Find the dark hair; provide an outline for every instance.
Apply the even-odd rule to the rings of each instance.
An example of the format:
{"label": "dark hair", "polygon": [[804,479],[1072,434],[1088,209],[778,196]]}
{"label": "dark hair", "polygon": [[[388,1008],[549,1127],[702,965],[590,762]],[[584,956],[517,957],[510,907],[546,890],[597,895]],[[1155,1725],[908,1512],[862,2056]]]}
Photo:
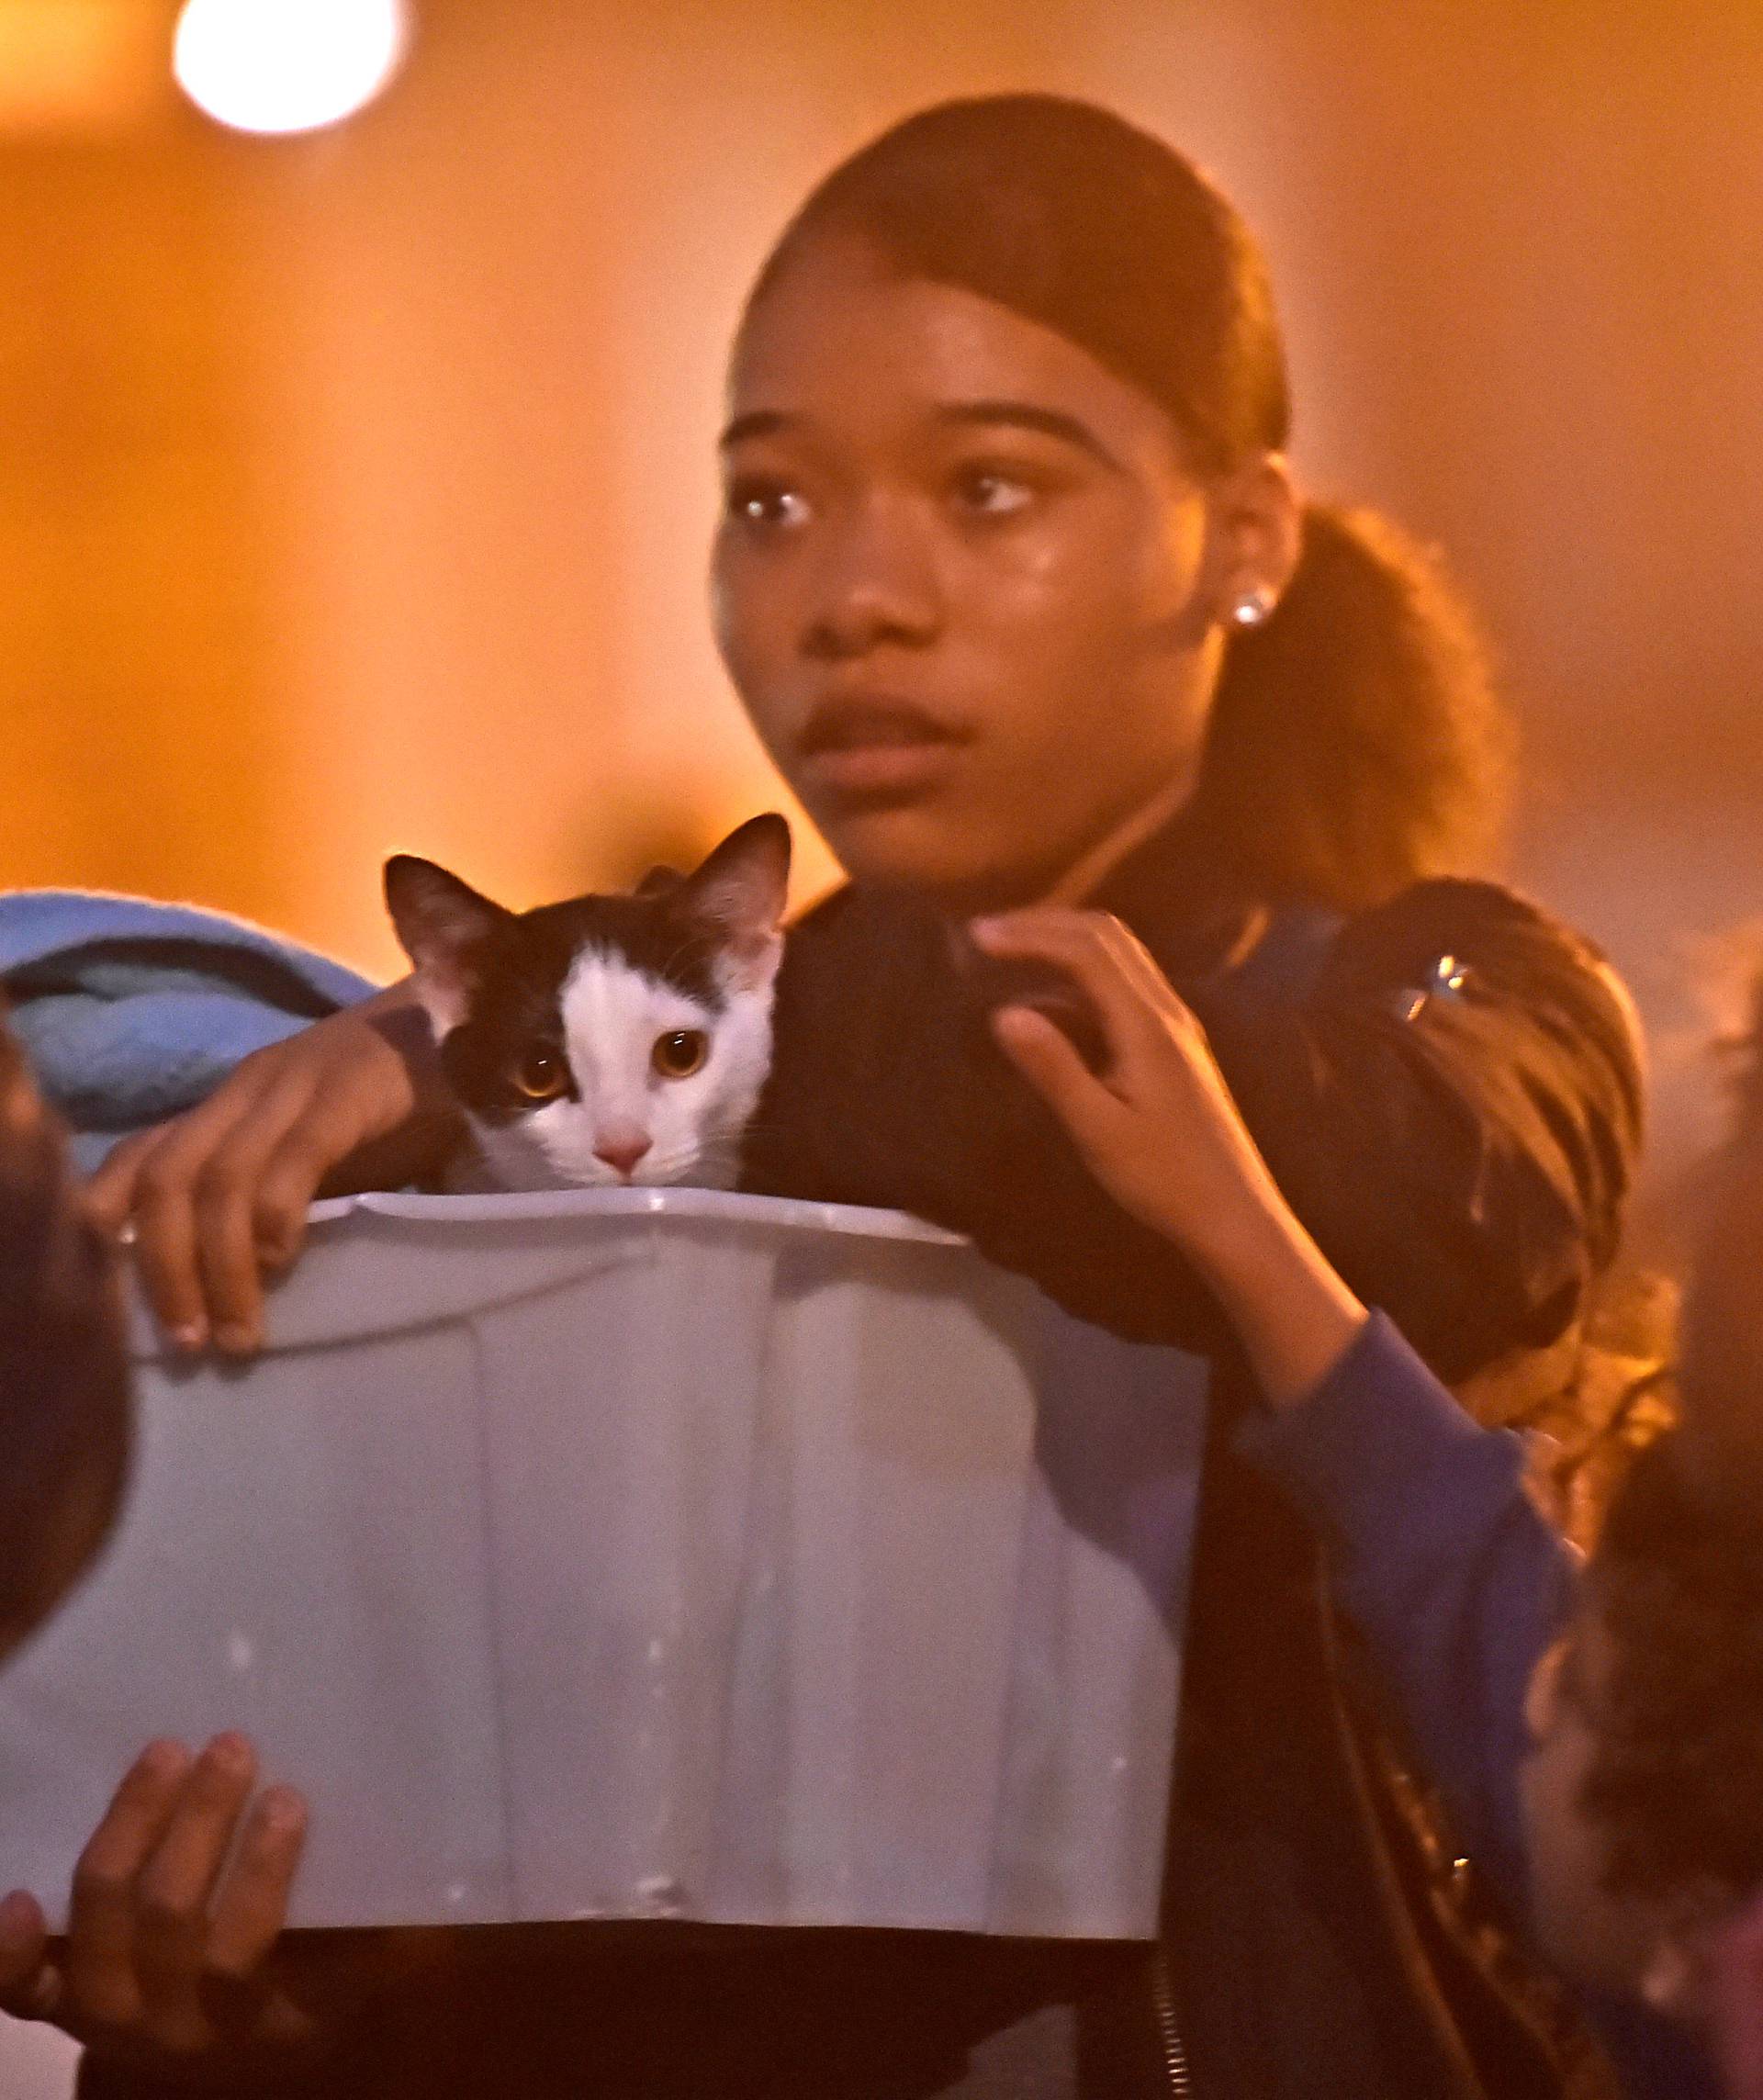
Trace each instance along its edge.
{"label": "dark hair", "polygon": [[1584,1804],[1608,1833],[1607,1880],[1610,1888],[1659,1899],[1708,1885],[1740,1897],[1763,1885],[1763,1533],[1755,1507],[1710,1508],[1679,1462],[1679,1435],[1669,1432],[1639,1454],[1612,1501],[1592,1572],[1589,1595],[1609,1639],[1608,1665],[1587,1698],[1597,1746],[1585,1781]]}
{"label": "dark hair", "polygon": [[92,1556],[112,1523],[123,1492],[130,1450],[129,1379],[115,1279],[107,1248],[76,1213],[59,1128],[37,1097],[15,1041],[0,1018],[0,1651],[43,1618]]}
{"label": "dark hair", "polygon": [[[948,102],[905,119],[837,168],[811,195],[775,246],[748,298],[749,314],[807,244],[827,235],[859,240],[900,273],[966,287],[1057,331],[1155,399],[1173,419],[1196,473],[1218,476],[1287,442],[1291,418],[1285,356],[1263,257],[1240,213],[1197,168],[1156,138],[1095,105],[1039,94]],[[1262,629],[1231,637],[1192,815],[1211,851],[1274,896],[1299,894],[1350,907],[1380,901],[1418,878],[1465,867],[1492,839],[1504,736],[1481,647],[1432,563],[1391,527],[1368,513],[1308,507],[1303,559],[1284,600]]]}

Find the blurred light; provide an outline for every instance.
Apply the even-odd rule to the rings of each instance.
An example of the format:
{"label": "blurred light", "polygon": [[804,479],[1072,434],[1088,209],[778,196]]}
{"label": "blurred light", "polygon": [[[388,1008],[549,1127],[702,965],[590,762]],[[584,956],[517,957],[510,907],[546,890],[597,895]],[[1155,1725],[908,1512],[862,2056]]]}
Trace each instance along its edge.
{"label": "blurred light", "polygon": [[175,35],[174,63],[176,78],[193,101],[208,114],[230,128],[259,133],[290,133],[333,124],[366,105],[388,81],[403,52],[408,28],[402,0],[185,0]]}
{"label": "blurred light", "polygon": [[132,120],[149,111],[163,80],[163,20],[136,0],[0,0],[0,130],[35,132]]}

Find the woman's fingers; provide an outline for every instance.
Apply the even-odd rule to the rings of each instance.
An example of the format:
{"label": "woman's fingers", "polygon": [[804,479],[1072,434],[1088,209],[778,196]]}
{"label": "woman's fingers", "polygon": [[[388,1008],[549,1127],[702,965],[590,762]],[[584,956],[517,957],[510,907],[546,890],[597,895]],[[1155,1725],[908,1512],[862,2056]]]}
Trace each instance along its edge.
{"label": "woman's fingers", "polygon": [[158,1127],[120,1139],[81,1188],[82,1207],[94,1224],[113,1239],[119,1236],[131,1217],[136,1185],[140,1168],[163,1133]]}
{"label": "woman's fingers", "polygon": [[207,1949],[208,1971],[241,1982],[252,1976],[264,1960],[285,1925],[292,1886],[303,1851],[309,1814],[304,1798],[290,1787],[279,1786],[267,1789],[253,1807],[240,1842],[239,1849],[213,1910]]}
{"label": "woman's fingers", "polygon": [[1191,1016],[1148,952],[1123,925],[1106,915],[1048,907],[975,922],[971,929],[975,941],[991,955],[1049,962],[1065,972],[1090,999],[1117,1059],[1151,1044],[1173,1024],[1192,1027]]}
{"label": "woman's fingers", "polygon": [[[325,1166],[319,1162],[345,1140],[330,1135],[332,1124],[348,1125],[307,1073],[296,1066],[271,1084],[250,1113],[234,1125],[201,1164],[195,1178],[193,1259],[206,1317],[216,1347],[229,1354],[247,1354],[262,1345],[265,1242],[279,1247],[288,1239],[288,1225],[278,1206],[295,1204],[301,1218]],[[293,1158],[300,1171],[288,1178],[284,1163]],[[271,1177],[280,1173],[284,1178],[272,1198]]]}
{"label": "woman's fingers", "polygon": [[255,1777],[255,1758],[250,1744],[237,1735],[223,1735],[210,1743],[186,1774],[172,1814],[139,1875],[136,1894],[135,1966],[150,2034],[163,2046],[179,2049],[197,2048],[208,2038],[208,2024],[200,2001],[200,1983],[208,1951],[209,1908]]}
{"label": "woman's fingers", "polygon": [[86,1196],[90,1212],[116,1230],[131,1224],[140,1282],[162,1330],[178,1346],[192,1350],[206,1346],[212,1330],[198,1263],[197,1198],[211,1165],[226,1157],[227,1148],[241,1130],[251,1130],[259,1105],[259,1082],[248,1059],[218,1094],[192,1112],[120,1145],[94,1178]]}
{"label": "woman's fingers", "polygon": [[61,1995],[61,1972],[47,1961],[48,1936],[41,1906],[26,1891],[13,1891],[0,1901],[0,2010],[16,2018],[35,2020],[51,2017]]}
{"label": "woman's fingers", "polygon": [[245,1354],[262,1343],[264,1273],[286,1267],[299,1249],[307,1207],[325,1180],[367,1149],[427,1128],[431,1140],[422,1164],[445,1149],[446,1095],[435,1061],[427,1012],[407,983],[247,1057],[208,1100],[174,1121],[119,1143],[87,1187],[89,1215],[114,1235],[131,1226],[141,1284],[163,1331],[181,1347],[197,1350],[211,1342],[229,1353]]}
{"label": "woman's fingers", "polygon": [[1085,1149],[1103,1140],[1108,1129],[1110,1114],[1118,1114],[1118,1102],[1104,1083],[1095,1077],[1064,1031],[1044,1015],[1029,1007],[1009,1005],[993,1015],[993,1032],[1005,1052],[1061,1119],[1080,1147]]}
{"label": "woman's fingers", "polygon": [[[305,1802],[286,1788],[271,1788],[245,1816],[257,1766],[248,1740],[230,1733],[215,1738],[196,1760],[178,1744],[152,1745],[128,1774],[76,1868],[70,1915],[66,1985],[57,2015],[73,2032],[124,2047],[138,2044],[186,2054],[210,2046],[217,2037],[210,1988],[217,1979],[229,2005],[266,2008],[270,1996],[249,1988],[282,1926],[305,1833]],[[9,1965],[0,1942],[0,1985],[28,1960],[21,1931],[19,1950]],[[227,2022],[236,2039],[241,2023]]]}
{"label": "woman's fingers", "polygon": [[171,1820],[191,1763],[188,1751],[179,1743],[157,1742],[149,1746],[124,1779],[75,1867],[70,1904],[67,1968],[69,1995],[79,2025],[123,2029],[134,2025],[142,2003],[135,1964],[137,1880]]}
{"label": "woman's fingers", "polygon": [[125,1777],[77,1863],[71,1897],[64,1971],[46,1959],[49,1945],[40,1907],[21,1891],[0,1902],[0,2009],[20,2017],[52,2019],[78,2038],[124,2051],[140,2047],[186,2055],[209,2049],[219,2039],[298,2038],[307,2024],[292,2005],[262,1982],[261,1968],[281,1930],[306,1835],[307,1804],[292,1789],[271,1787],[245,1814],[256,1772],[255,1752],[244,1736],[218,1735],[196,1759],[176,1742],[151,1744]]}
{"label": "woman's fingers", "polygon": [[177,1349],[193,1352],[206,1346],[211,1334],[196,1258],[196,1223],[190,1177],[179,1172],[176,1156],[155,1154],[143,1163],[133,1197],[133,1251],[140,1283],[162,1332]]}

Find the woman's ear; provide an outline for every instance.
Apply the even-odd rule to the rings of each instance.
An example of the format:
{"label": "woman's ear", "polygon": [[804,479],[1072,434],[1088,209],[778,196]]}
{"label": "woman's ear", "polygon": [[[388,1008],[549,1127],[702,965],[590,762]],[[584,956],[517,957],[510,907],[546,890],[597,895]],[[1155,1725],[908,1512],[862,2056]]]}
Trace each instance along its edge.
{"label": "woman's ear", "polygon": [[1213,616],[1218,624],[1230,628],[1258,626],[1272,612],[1294,575],[1302,554],[1304,509],[1286,455],[1263,451],[1211,484],[1208,495],[1211,545],[1208,551],[1213,578]]}

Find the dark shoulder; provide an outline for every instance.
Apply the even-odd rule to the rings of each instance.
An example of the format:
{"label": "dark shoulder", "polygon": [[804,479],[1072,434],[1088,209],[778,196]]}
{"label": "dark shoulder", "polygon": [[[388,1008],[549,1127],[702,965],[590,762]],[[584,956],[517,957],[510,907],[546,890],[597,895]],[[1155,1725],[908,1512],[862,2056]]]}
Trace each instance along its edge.
{"label": "dark shoulder", "polygon": [[926,968],[946,967],[949,954],[949,921],[927,902],[904,891],[846,882],[813,905],[787,927],[780,994],[860,969],[904,980]]}
{"label": "dark shoulder", "polygon": [[1597,944],[1533,901],[1500,884],[1482,880],[1440,878],[1415,884],[1384,904],[1358,914],[1344,924],[1328,959],[1326,983],[1347,996],[1363,992],[1424,1001],[1457,999],[1508,1018],[1583,1067],[1595,1067],[1620,1095],[1625,1117],[1638,1130],[1643,1088],[1642,1033],[1636,1008],[1619,975]]}
{"label": "dark shoulder", "polygon": [[1533,902],[1498,882],[1470,878],[1436,878],[1413,884],[1386,903],[1357,913],[1342,923],[1330,960],[1331,976],[1387,979],[1424,973],[1443,957],[1452,956],[1466,967],[1496,968],[1505,976],[1528,976],[1541,990],[1557,984],[1627,1006],[1627,996],[1603,953],[1591,941]]}

